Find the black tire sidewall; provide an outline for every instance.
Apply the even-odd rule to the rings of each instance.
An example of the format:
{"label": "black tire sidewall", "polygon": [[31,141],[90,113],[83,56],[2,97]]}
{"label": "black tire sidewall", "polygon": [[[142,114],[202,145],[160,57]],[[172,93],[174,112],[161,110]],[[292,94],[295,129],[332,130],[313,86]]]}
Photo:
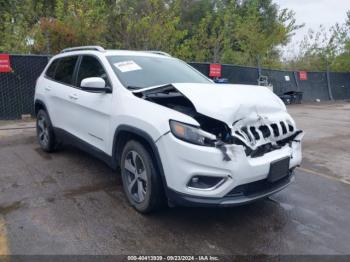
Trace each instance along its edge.
{"label": "black tire sidewall", "polygon": [[[49,117],[46,111],[40,109],[37,115],[36,127],[37,137],[38,142],[42,149],[47,152],[51,152],[54,151],[55,142],[54,141],[54,134],[52,125]],[[48,126],[48,142],[46,146],[41,143],[39,137],[38,119],[41,117],[44,117],[46,122]]]}
{"label": "black tire sidewall", "polygon": [[[120,166],[121,166],[121,173],[123,185],[124,192],[130,204],[138,211],[142,213],[148,213],[158,208],[161,195],[159,194],[160,188],[160,178],[157,169],[156,169],[152,158],[150,154],[144,146],[140,143],[134,140],[130,140],[132,141],[127,142],[123,150]],[[146,169],[148,182],[147,185],[147,189],[144,201],[140,203],[136,202],[132,197],[128,191],[127,186],[126,175],[124,169],[124,162],[127,155],[130,151],[135,151],[139,154],[142,159]]]}

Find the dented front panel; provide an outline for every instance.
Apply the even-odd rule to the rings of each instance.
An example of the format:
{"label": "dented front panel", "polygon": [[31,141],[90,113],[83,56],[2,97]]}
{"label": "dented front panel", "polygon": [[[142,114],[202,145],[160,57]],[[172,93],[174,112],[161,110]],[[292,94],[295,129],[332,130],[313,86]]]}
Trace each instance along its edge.
{"label": "dented front panel", "polygon": [[302,131],[297,129],[293,120],[286,110],[285,106],[281,100],[267,88],[259,86],[239,85],[224,85],[183,83],[178,84],[177,83],[134,91],[135,95],[152,102],[174,109],[192,117],[197,121],[205,131],[216,135],[217,139],[215,146],[222,152],[224,161],[231,161],[226,149],[228,144],[236,144],[243,145],[247,156],[252,157],[258,157],[275,150],[279,149],[288,143],[292,142]]}
{"label": "dented front panel", "polygon": [[[167,186],[177,192],[194,196],[220,198],[226,196],[231,190],[240,185],[266,179],[272,162],[285,158],[290,158],[289,167],[291,171],[301,163],[301,140],[304,134],[296,126],[281,100],[269,90],[264,87],[255,86],[233,85],[198,84],[185,83],[187,84],[172,84],[135,91],[134,94],[140,98],[156,104],[170,108],[194,119],[200,124],[199,128],[216,136],[212,146],[205,146],[195,145],[178,139],[171,132],[167,132],[157,140],[157,145],[166,175]],[[187,186],[191,178],[200,176],[220,177],[224,183],[206,190],[202,190]],[[172,120],[187,123],[183,120],[176,118]]]}

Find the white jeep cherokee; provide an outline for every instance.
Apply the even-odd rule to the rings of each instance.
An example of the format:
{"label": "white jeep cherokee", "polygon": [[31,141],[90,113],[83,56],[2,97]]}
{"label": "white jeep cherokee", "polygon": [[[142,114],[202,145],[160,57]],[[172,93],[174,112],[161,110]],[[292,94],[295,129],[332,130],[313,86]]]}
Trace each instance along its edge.
{"label": "white jeep cherokee", "polygon": [[58,145],[67,143],[75,145],[91,153],[104,161],[114,169],[120,167],[125,194],[131,205],[141,212],[149,212],[158,208],[167,200],[170,205],[204,206],[230,206],[246,203],[266,197],[284,188],[294,180],[293,171],[301,162],[301,140],[304,132],[297,129],[294,122],[280,99],[265,87],[244,85],[216,84],[186,63],[161,52],[105,50],[97,46],[87,46],[66,49],[54,56],[37,81],[35,93],[35,110],[37,118],[37,135],[41,148],[48,152],[54,151]]}

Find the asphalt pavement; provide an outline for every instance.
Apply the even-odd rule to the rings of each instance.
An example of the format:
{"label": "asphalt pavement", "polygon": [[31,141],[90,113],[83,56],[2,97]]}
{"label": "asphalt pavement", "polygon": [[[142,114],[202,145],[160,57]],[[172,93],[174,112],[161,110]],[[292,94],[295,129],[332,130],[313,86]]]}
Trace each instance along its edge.
{"label": "asphalt pavement", "polygon": [[350,254],[350,177],[348,172],[350,160],[349,137],[350,125],[349,117],[350,103],[334,104],[291,106],[289,110],[306,133],[304,151],[304,164],[296,173],[296,181],[286,189],[267,199],[245,206],[215,209],[201,208],[167,208],[157,213],[145,216],[138,213],[127,203],[121,187],[120,175],[98,160],[76,149],[68,147],[54,154],[47,154],[42,151],[36,141],[32,122],[0,122],[0,254],[134,254],[214,254],[218,255],[273,254]]}

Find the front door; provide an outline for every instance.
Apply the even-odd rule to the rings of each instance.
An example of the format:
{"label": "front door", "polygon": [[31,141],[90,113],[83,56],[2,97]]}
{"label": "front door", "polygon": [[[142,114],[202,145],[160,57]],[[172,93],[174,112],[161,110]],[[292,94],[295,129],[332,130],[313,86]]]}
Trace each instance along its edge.
{"label": "front door", "polygon": [[81,62],[77,74],[77,79],[76,83],[78,87],[73,94],[75,101],[75,112],[79,117],[75,119],[74,128],[78,134],[79,138],[101,150],[106,152],[106,149],[108,141],[110,126],[110,119],[112,104],[112,93],[101,93],[85,91],[80,88],[81,81],[86,78],[93,77],[100,77],[104,79],[107,86],[111,86],[106,72],[99,60],[94,56],[90,55],[86,55],[81,57]]}

